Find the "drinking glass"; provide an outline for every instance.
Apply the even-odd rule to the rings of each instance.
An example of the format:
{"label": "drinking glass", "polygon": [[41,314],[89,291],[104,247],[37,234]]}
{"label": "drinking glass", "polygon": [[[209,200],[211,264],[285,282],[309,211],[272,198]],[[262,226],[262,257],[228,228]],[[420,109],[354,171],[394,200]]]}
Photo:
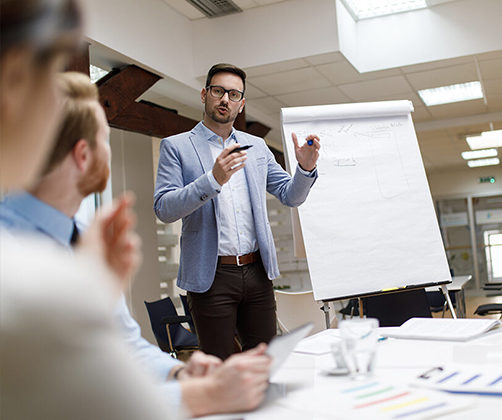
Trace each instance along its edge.
{"label": "drinking glass", "polygon": [[372,375],[378,339],[378,329],[379,323],[377,319],[371,318],[356,318],[348,320],[342,320],[339,325],[342,342],[342,353],[352,378],[357,379],[364,379]]}

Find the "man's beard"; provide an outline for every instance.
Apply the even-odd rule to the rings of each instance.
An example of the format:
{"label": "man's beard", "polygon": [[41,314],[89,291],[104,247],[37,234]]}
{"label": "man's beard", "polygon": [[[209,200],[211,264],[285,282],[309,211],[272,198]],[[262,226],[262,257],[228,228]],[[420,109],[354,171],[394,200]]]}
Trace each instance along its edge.
{"label": "man's beard", "polygon": [[[205,108],[205,113],[214,121],[220,123],[227,123],[235,121],[237,117],[238,112],[236,111],[233,115],[230,108],[226,106],[219,104],[213,108],[212,109],[206,101]],[[219,114],[217,108],[220,107],[225,107],[228,111],[227,115],[223,116]]]}
{"label": "man's beard", "polygon": [[108,162],[106,160],[102,160],[98,159],[94,154],[93,156],[93,160],[88,170],[79,182],[77,188],[78,186],[79,191],[84,197],[89,195],[93,193],[99,193],[104,191],[107,185],[108,180],[110,171]]}

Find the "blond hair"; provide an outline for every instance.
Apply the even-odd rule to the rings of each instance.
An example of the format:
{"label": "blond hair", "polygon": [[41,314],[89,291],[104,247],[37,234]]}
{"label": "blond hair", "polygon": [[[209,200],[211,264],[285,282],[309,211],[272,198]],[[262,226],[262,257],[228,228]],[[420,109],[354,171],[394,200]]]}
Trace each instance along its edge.
{"label": "blond hair", "polygon": [[81,139],[85,139],[93,150],[96,146],[96,136],[98,128],[98,122],[96,116],[96,106],[99,100],[99,94],[96,85],[91,82],[88,76],[82,73],[74,72],[66,72],[58,75],[57,82],[59,90],[63,97],[63,110],[62,121],[55,142],[53,150],[42,174],[47,174],[69,154],[77,142]]}

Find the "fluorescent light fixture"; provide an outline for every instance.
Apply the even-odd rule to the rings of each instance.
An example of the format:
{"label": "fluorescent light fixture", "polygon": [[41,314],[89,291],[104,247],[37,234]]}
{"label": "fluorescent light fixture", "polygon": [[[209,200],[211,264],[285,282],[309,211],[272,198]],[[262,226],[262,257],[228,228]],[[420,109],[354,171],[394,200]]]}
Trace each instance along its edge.
{"label": "fluorescent light fixture", "polygon": [[430,106],[449,103],[478,99],[483,98],[483,94],[480,81],[473,81],[471,82],[452,85],[429,89],[419,90],[418,92],[421,98],[424,102],[426,106]]}
{"label": "fluorescent light fixture", "polygon": [[109,73],[109,71],[103,69],[97,66],[90,64],[90,78],[92,83],[94,83]]}
{"label": "fluorescent light fixture", "polygon": [[496,149],[492,148],[490,149],[486,149],[470,151],[466,151],[461,153],[462,158],[466,160],[476,159],[483,158],[493,157],[497,156],[498,153]]}
{"label": "fluorescent light fixture", "polygon": [[344,4],[355,20],[358,20],[387,15],[403,12],[425,8],[427,7],[426,0],[342,0]]}
{"label": "fluorescent light fixture", "polygon": [[483,159],[471,160],[467,161],[468,166],[471,167],[476,167],[487,166],[498,165],[500,162],[499,158],[489,158],[487,159]]}
{"label": "fluorescent light fixture", "polygon": [[481,133],[481,135],[477,136],[471,136],[465,138],[471,150],[491,148],[502,147],[502,130],[492,130],[494,131],[489,131]]}

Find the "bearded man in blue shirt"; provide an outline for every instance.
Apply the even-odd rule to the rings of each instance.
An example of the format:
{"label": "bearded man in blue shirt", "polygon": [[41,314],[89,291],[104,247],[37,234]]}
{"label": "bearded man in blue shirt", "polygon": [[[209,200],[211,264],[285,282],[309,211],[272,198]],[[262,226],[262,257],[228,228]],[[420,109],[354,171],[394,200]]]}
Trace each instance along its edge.
{"label": "bearded man in blue shirt", "polygon": [[[84,198],[91,193],[101,192],[105,189],[109,175],[110,148],[108,142],[109,128],[104,111],[99,103],[97,87],[84,74],[71,72],[59,75],[59,87],[63,95],[63,121],[51,155],[39,181],[29,192],[8,195],[0,205],[0,224],[13,232],[37,232],[54,240],[70,252],[78,237],[78,231],[73,218]],[[117,316],[123,335],[133,355],[144,368],[159,381],[175,417],[181,413],[196,416],[222,412],[248,410],[256,407],[263,399],[269,372],[270,360],[264,353],[267,347],[263,345],[224,363],[212,356],[197,352],[184,364],[174,359],[143,338],[139,326],[129,312],[123,295],[117,309]]]}
{"label": "bearded man in blue shirt", "polygon": [[[244,351],[262,342],[269,342],[276,332],[275,299],[271,280],[279,275],[275,248],[266,208],[266,192],[273,194],[285,205],[295,207],[303,203],[317,177],[316,163],[319,155],[320,142],[317,136],[311,134],[301,146],[293,133],[295,152],[298,165],[292,177],[277,163],[263,139],[234,129],[233,123],[245,105],[245,71],[231,64],[216,64],[209,70],[205,86],[201,92],[201,100],[204,105],[204,118],[191,131],[163,139],[161,146],[154,201],[154,209],[159,219],[170,223],[182,218],[181,252],[177,286],[188,291],[188,301],[202,350],[224,359],[234,352],[234,334],[237,330]],[[235,151],[239,146],[249,146],[246,151]]]}

